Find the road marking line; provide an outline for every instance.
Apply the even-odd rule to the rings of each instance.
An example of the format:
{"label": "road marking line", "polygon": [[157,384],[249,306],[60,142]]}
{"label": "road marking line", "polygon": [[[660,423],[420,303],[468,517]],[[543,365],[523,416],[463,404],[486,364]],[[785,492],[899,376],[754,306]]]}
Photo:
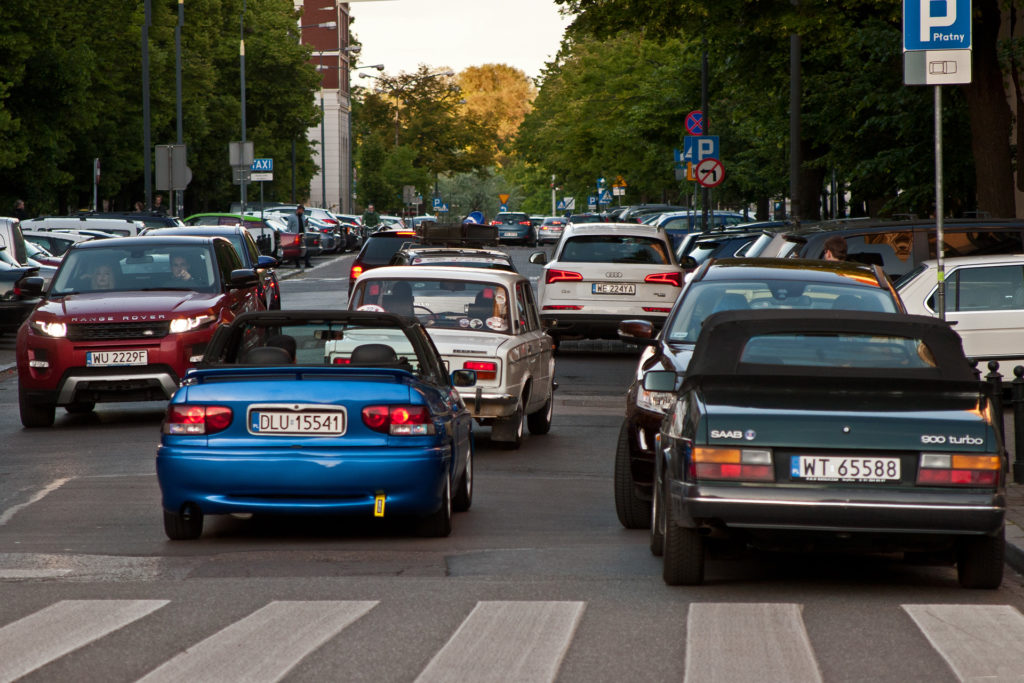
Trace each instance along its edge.
{"label": "road marking line", "polygon": [[0,526],[6,525],[14,515],[22,509],[40,500],[50,493],[61,487],[64,484],[73,478],[61,478],[54,481],[35,494],[27,501],[11,507],[4,511],[0,516]]}
{"label": "road marking line", "polygon": [[189,680],[249,683],[280,680],[306,656],[377,605],[379,601],[274,601],[180,653],[144,677],[140,681],[180,682]]}
{"label": "road marking line", "polygon": [[15,680],[58,658],[123,627],[145,616],[167,604],[168,600],[66,600],[54,604],[31,615],[0,628],[0,681],[6,682]]}
{"label": "road marking line", "polygon": [[1020,649],[1024,639],[1024,615],[1011,605],[910,605],[904,604],[903,608],[961,681],[1021,681],[1024,674],[1024,652]]}
{"label": "road marking line", "polygon": [[45,568],[31,569],[5,568],[0,568],[0,580],[38,579],[45,578],[58,578],[67,575],[73,571],[70,569],[49,569]]}
{"label": "road marking line", "polygon": [[583,613],[586,603],[564,601],[554,602],[480,601],[441,650],[434,657],[417,679],[418,683],[484,681],[550,682],[555,679]]}
{"label": "road marking line", "polygon": [[[733,683],[771,681],[775,683],[810,683],[823,681],[801,615],[802,605],[782,603],[734,604],[728,603],[694,603],[689,606],[684,681],[705,683],[712,682]],[[742,647],[723,648],[725,643],[742,644]]]}

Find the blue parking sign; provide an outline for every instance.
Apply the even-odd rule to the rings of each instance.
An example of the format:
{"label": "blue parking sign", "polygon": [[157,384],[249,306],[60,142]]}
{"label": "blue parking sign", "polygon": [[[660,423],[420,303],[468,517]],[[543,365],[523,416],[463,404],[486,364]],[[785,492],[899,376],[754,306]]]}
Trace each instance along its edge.
{"label": "blue parking sign", "polygon": [[903,0],[903,27],[904,51],[970,49],[972,42],[972,0]]}
{"label": "blue parking sign", "polygon": [[695,164],[706,158],[720,158],[719,149],[719,136],[685,136],[682,158],[685,161]]}

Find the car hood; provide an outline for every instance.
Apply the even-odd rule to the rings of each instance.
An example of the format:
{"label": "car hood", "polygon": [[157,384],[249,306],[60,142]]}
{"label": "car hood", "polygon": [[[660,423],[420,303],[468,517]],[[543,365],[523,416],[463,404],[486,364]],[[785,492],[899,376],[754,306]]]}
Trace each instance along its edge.
{"label": "car hood", "polygon": [[728,388],[706,389],[700,393],[703,418],[699,437],[704,443],[801,448],[990,452],[995,451],[994,432],[982,416],[982,396],[962,392],[910,391],[889,392],[837,391],[833,386],[812,390],[788,391],[783,388],[753,389],[738,381]]}
{"label": "car hood", "polygon": [[162,320],[189,314],[205,312],[216,305],[222,295],[182,290],[175,291],[143,292],[91,293],[74,294],[45,301],[38,307],[37,312],[46,313],[63,318],[71,318],[70,322],[120,322],[134,320]]}

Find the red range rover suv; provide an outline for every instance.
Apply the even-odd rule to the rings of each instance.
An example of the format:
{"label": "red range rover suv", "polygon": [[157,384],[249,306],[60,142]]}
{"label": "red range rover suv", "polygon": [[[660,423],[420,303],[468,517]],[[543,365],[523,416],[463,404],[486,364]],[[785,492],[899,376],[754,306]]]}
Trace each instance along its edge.
{"label": "red range rover suv", "polygon": [[[230,242],[222,237],[140,237],[81,242],[68,251],[44,298],[19,329],[16,352],[18,369],[20,417],[25,427],[45,427],[53,424],[56,406],[64,406],[70,413],[90,412],[97,402],[166,400],[175,392],[185,371],[201,359],[207,343],[217,327],[230,322],[241,313],[266,309],[257,291],[257,274],[244,267]],[[26,280],[26,286],[41,292],[41,278]]]}

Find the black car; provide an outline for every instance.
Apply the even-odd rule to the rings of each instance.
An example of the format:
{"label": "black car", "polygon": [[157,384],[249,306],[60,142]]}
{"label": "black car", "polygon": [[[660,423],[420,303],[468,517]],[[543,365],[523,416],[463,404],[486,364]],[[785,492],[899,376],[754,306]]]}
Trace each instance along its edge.
{"label": "black car", "polygon": [[723,310],[753,309],[772,310],[868,310],[905,313],[905,308],[880,268],[851,263],[764,258],[713,260],[704,264],[693,275],[677,299],[660,333],[655,338],[653,323],[641,320],[625,321],[619,325],[618,336],[625,341],[647,345],[626,395],[625,417],[619,433],[615,457],[614,486],[616,510],[620,521],[626,528],[647,528],[650,522],[651,485],[658,427],[675,398],[673,393],[647,391],[640,380],[644,372],[656,368],[685,374],[704,320],[710,315]]}
{"label": "black car", "polygon": [[356,280],[364,271],[379,267],[389,265],[393,256],[406,244],[416,244],[420,242],[420,238],[415,230],[400,229],[402,230],[379,230],[369,235],[363,246],[351,264],[349,279],[350,292]]}
{"label": "black car", "polygon": [[262,255],[248,229],[238,225],[232,226],[198,226],[170,228],[147,229],[144,234],[154,236],[221,236],[227,238],[243,263],[243,267],[253,269],[258,276],[258,291],[269,310],[279,310],[281,306],[281,293],[279,280],[275,269],[279,264],[278,260],[272,256]]}
{"label": "black car", "polygon": [[21,266],[13,265],[4,260],[0,260],[0,333],[10,333],[16,331],[27,317],[34,307],[42,299],[36,294],[26,294],[21,288],[26,279],[37,275],[39,268],[35,266]]}
{"label": "black car", "polygon": [[670,585],[702,583],[707,545],[721,539],[741,548],[905,552],[917,557],[930,555],[945,565],[956,563],[959,582],[965,588],[998,588],[1003,576],[1006,455],[995,418],[992,386],[977,378],[952,327],[932,317],[831,310],[731,310],[706,319],[681,386],[676,372],[659,370],[644,375],[644,390],[672,393],[674,399],[658,431],[649,547],[654,555],[663,555],[663,580]]}

